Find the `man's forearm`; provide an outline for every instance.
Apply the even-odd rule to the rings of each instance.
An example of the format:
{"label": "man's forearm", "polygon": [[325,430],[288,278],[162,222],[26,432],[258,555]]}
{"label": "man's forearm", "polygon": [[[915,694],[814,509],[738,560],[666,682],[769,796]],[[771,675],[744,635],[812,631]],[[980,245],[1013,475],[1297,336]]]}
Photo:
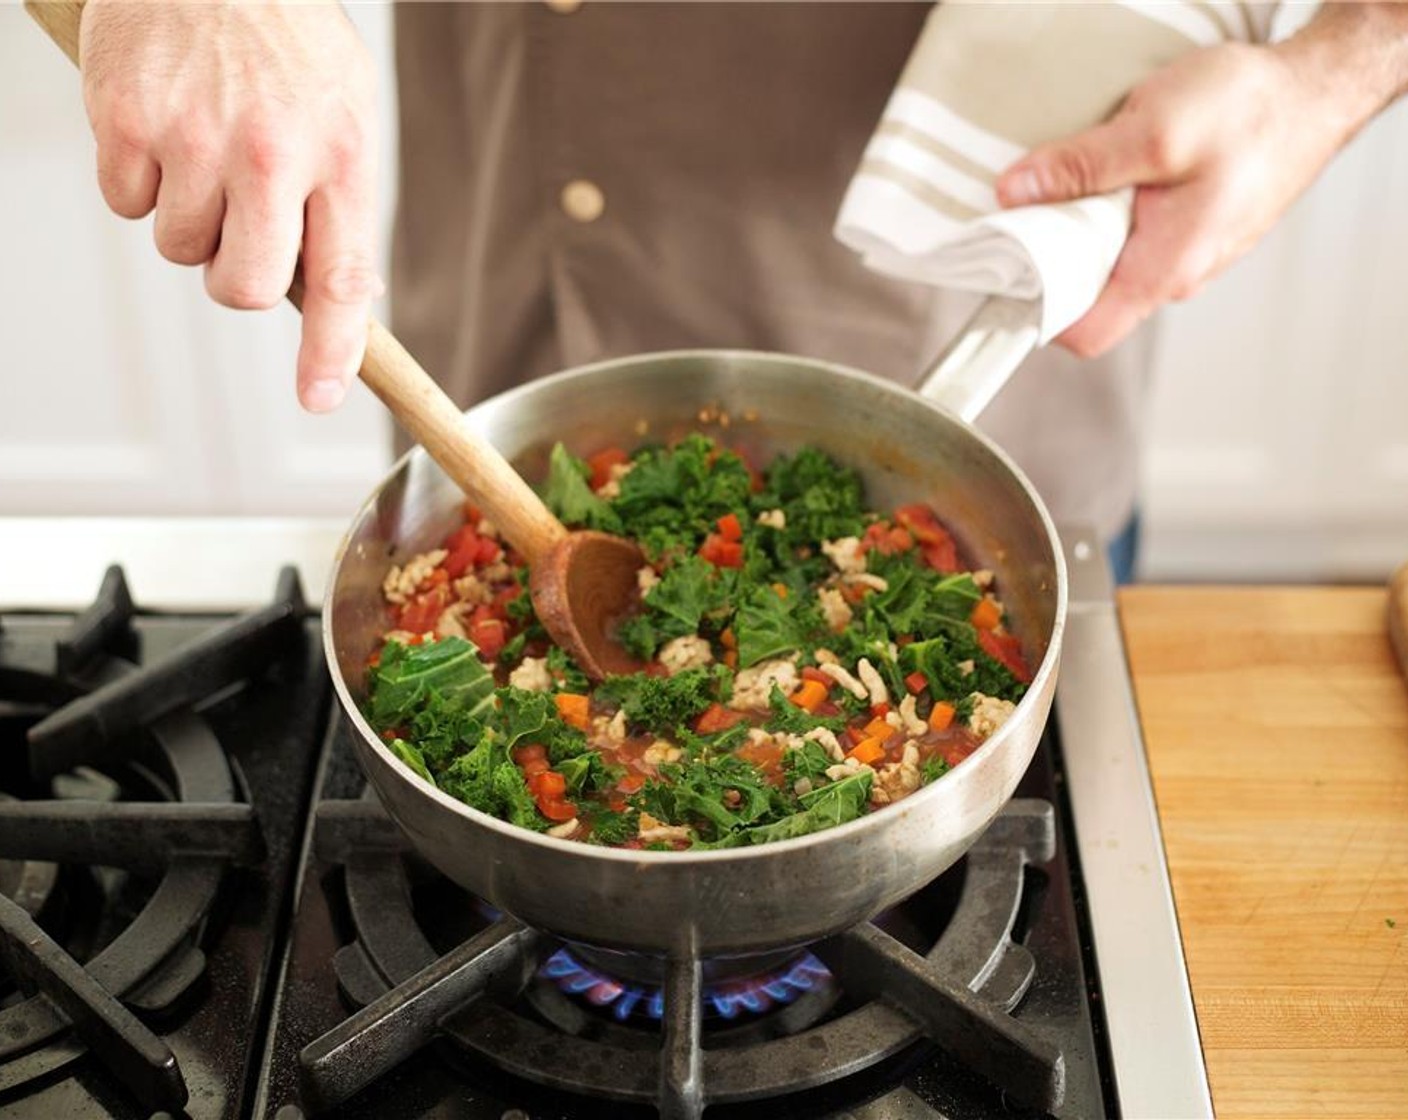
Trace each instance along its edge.
{"label": "man's forearm", "polygon": [[1273,48],[1309,87],[1319,92],[1318,102],[1331,114],[1342,145],[1370,120],[1408,90],[1408,3],[1392,0],[1388,2],[1326,3],[1308,24],[1289,39]]}

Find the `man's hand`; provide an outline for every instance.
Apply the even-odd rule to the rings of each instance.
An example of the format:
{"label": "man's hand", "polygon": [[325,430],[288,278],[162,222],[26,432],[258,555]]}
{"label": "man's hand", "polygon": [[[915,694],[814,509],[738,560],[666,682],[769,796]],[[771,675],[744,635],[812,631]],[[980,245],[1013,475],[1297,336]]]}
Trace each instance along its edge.
{"label": "man's hand", "polygon": [[1253,246],[1273,225],[1346,141],[1403,88],[1405,11],[1381,11],[1394,5],[1332,5],[1300,34],[1275,47],[1229,44],[1195,52],[1159,71],[1132,92],[1111,120],[1072,137],[1036,148],[1006,171],[996,186],[1004,207],[1061,201],[1135,185],[1132,232],[1102,294],[1090,311],[1056,340],[1080,356],[1093,357],[1111,348],[1165,301],[1186,299]]}
{"label": "man's hand", "polygon": [[155,241],[162,254],[175,263],[205,266],[206,287],[213,299],[235,308],[271,308],[287,293],[301,251],[306,290],[297,377],[299,400],[311,412],[337,407],[362,360],[371,300],[380,292],[373,261],[375,241],[374,180],[376,159],[373,67],[354,30],[337,4],[163,3],[89,0],[83,14],[80,51],[87,111],[97,140],[99,184],[107,204],[122,217],[139,218],[155,209]]}

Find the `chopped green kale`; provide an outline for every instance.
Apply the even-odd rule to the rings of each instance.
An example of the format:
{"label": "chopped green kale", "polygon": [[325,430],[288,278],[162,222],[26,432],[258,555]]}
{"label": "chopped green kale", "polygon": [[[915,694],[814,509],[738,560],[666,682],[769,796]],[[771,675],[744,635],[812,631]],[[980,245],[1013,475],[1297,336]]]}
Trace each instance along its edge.
{"label": "chopped green kale", "polygon": [[379,730],[397,726],[430,701],[443,713],[464,711],[478,716],[491,706],[494,686],[492,674],[479,658],[477,648],[466,639],[450,637],[418,646],[407,646],[391,640],[383,648],[379,664],[370,672],[370,719]]}
{"label": "chopped green kale", "polygon": [[550,454],[548,478],[542,492],[543,501],[565,523],[613,533],[621,533],[622,526],[619,518],[608,502],[594,493],[589,486],[590,471],[584,461],[574,458],[559,441]]}
{"label": "chopped green kale", "polygon": [[716,700],[717,691],[717,675],[706,668],[686,670],[670,677],[655,677],[643,672],[607,678],[598,688],[597,698],[618,705],[632,724],[656,730],[665,731],[688,723]]}

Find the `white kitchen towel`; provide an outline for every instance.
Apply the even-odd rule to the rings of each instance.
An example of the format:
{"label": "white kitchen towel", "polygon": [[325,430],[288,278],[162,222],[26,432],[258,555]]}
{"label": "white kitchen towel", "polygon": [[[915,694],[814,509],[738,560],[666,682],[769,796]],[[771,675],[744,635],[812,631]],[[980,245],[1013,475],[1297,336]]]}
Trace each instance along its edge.
{"label": "white kitchen towel", "polygon": [[1071,135],[1105,119],[1144,77],[1186,51],[1230,40],[1261,41],[1269,34],[1275,5],[1213,0],[1114,0],[1104,3],[943,2],[932,11],[844,198],[834,232],[840,241],[859,252],[868,267],[893,276],[938,286],[1040,300],[1043,344],[1081,317],[1101,292],[1129,232],[1131,189],[1063,203],[1000,210],[993,187],[1000,173],[1037,144]]}

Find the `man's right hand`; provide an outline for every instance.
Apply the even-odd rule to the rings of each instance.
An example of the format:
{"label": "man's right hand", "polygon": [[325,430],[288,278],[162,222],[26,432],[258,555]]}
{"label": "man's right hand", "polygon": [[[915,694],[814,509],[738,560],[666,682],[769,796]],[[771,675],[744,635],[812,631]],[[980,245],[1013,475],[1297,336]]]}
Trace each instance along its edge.
{"label": "man's right hand", "polygon": [[85,103],[98,145],[98,179],[105,201],[119,215],[136,219],[156,209],[155,240],[163,256],[182,265],[205,264],[206,286],[214,300],[234,308],[269,308],[285,297],[301,252],[305,287],[302,342],[297,365],[298,397],[305,408],[317,412],[337,407],[361,363],[372,299],[381,291],[374,267],[376,146],[373,66],[356,33],[337,4],[152,3],[141,0],[88,0],[80,29]]}

